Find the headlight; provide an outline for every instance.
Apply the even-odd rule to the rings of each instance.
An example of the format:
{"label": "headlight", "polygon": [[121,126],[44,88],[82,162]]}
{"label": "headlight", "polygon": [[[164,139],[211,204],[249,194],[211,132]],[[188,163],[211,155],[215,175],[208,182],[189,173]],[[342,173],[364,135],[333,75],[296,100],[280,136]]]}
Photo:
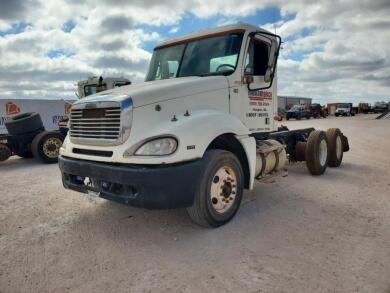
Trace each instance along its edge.
{"label": "headlight", "polygon": [[148,141],[143,144],[136,150],[134,154],[137,156],[160,156],[169,155],[175,152],[177,148],[178,142],[177,144],[177,140],[171,137],[162,137],[164,138],[159,138]]}

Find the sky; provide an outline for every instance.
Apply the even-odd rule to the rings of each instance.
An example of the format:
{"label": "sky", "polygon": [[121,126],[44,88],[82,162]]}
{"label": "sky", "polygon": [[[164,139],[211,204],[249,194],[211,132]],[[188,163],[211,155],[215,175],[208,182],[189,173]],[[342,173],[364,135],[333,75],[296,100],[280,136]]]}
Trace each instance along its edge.
{"label": "sky", "polygon": [[103,0],[55,0],[0,0],[0,98],[55,98],[62,99],[75,98],[76,82],[93,75],[101,76],[127,77],[134,83],[143,82],[154,46],[161,41],[205,28],[240,22],[256,25],[281,35],[283,43],[278,66],[278,94],[310,97],[319,102],[374,102],[380,100],[390,100],[390,0],[351,0],[339,1],[279,0],[275,1],[263,0],[190,0],[186,1],[166,0],[119,0],[115,1]]}

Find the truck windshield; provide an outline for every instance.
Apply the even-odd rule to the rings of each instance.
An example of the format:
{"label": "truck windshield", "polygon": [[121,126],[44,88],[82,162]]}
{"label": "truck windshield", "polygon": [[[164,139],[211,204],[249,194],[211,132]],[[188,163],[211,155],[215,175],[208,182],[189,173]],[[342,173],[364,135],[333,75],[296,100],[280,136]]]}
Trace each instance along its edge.
{"label": "truck windshield", "polygon": [[348,104],[340,104],[339,103],[338,108],[349,108],[350,105]]}
{"label": "truck windshield", "polygon": [[185,43],[162,48],[154,51],[148,73],[146,77],[146,81],[165,79],[189,76],[227,75],[233,73],[236,67],[243,36],[243,33],[232,33],[225,35],[196,40]]}
{"label": "truck windshield", "polygon": [[97,85],[95,84],[91,84],[93,85],[88,85],[84,86],[84,95],[85,97],[93,94],[97,93]]}

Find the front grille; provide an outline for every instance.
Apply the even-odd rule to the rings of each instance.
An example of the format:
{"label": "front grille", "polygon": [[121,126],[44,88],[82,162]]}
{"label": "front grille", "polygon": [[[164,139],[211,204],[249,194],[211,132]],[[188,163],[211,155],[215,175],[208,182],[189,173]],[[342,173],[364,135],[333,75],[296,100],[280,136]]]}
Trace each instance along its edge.
{"label": "front grille", "polygon": [[106,107],[108,108],[76,109],[71,109],[70,126],[70,137],[80,139],[107,140],[118,140],[120,136],[121,126],[121,107]]}

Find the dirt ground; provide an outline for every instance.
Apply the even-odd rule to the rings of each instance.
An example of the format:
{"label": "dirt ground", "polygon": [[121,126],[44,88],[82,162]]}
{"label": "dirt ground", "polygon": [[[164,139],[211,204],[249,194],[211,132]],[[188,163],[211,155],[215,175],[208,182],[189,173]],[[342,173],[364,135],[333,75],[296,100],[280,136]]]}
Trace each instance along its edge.
{"label": "dirt ground", "polygon": [[15,158],[0,164],[0,292],[263,292],[390,292],[390,120],[374,120],[373,114],[348,118],[332,118],[304,121],[291,121],[282,123],[293,129],[312,126],[322,129],[339,126],[350,139],[351,151],[345,154],[342,168],[328,169],[324,176],[314,177],[309,175],[303,163],[288,166],[290,176],[277,179],[275,183],[256,183],[254,191],[245,193],[243,204],[233,221],[219,229],[206,229],[194,225],[187,216],[185,210],[153,211],[138,209],[100,199],[95,203],[89,202],[84,195],[62,189],[58,165],[43,165],[31,160]]}

